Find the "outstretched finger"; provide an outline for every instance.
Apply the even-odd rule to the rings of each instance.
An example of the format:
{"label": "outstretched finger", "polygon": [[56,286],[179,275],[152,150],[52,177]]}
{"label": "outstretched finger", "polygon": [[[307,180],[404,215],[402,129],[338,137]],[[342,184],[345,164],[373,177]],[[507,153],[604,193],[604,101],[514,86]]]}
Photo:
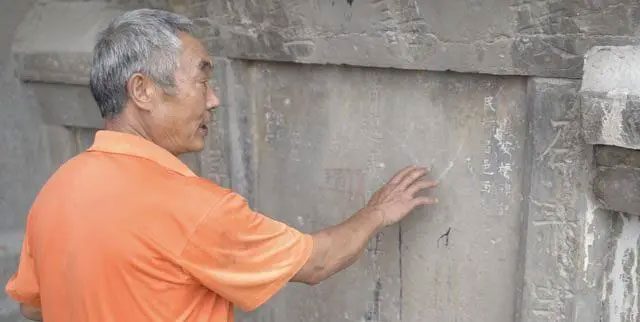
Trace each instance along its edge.
{"label": "outstretched finger", "polygon": [[406,175],[413,170],[417,168],[415,165],[410,165],[397,172],[389,181],[389,184],[395,185],[399,184]]}
{"label": "outstretched finger", "polygon": [[414,199],[413,200],[414,207],[420,206],[423,205],[431,205],[435,204],[439,202],[438,198],[432,197],[418,197]]}
{"label": "outstretched finger", "polygon": [[407,188],[407,191],[412,197],[417,193],[422,190],[435,187],[439,184],[439,181],[431,180],[433,181],[420,180],[422,181],[417,181],[415,182]]}
{"label": "outstretched finger", "polygon": [[426,174],[428,169],[424,168],[415,168],[415,169],[411,171],[406,175],[404,177],[398,185],[397,188],[401,191],[405,191],[411,185]]}

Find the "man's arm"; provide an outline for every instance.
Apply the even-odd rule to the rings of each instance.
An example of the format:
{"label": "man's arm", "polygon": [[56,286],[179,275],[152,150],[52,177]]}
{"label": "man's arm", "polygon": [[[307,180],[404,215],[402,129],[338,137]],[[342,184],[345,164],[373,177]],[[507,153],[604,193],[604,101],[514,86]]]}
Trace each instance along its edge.
{"label": "man's arm", "polygon": [[292,281],[314,285],[324,280],[355,262],[363,251],[369,239],[381,229],[398,222],[418,206],[436,203],[438,199],[416,195],[419,191],[436,186],[438,182],[421,179],[426,173],[426,169],[412,166],[399,171],[392,179],[373,195],[368,204],[345,221],[339,224],[312,234],[314,246],[310,258],[298,273],[293,277]]}
{"label": "man's arm", "polygon": [[42,321],[42,314],[41,309],[23,304],[21,302],[20,307],[20,308],[22,315],[26,318],[30,320],[37,321]]}

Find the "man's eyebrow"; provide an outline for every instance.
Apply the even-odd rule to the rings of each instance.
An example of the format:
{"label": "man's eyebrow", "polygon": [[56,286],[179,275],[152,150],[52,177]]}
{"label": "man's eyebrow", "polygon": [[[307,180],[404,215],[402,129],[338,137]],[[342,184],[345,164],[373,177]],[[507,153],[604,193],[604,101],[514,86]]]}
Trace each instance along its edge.
{"label": "man's eyebrow", "polygon": [[201,60],[198,64],[198,69],[203,72],[207,73],[213,70],[213,66],[211,61],[207,60]]}

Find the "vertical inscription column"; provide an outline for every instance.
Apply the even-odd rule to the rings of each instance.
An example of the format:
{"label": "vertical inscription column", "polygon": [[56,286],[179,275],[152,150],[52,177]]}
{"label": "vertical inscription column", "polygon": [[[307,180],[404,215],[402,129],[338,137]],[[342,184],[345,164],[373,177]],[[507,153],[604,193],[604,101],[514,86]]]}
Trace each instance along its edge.
{"label": "vertical inscription column", "polygon": [[594,252],[594,243],[601,243],[594,238],[595,212],[590,189],[591,147],[585,144],[581,131],[580,106],[577,94],[579,82],[566,80],[534,78],[529,83],[530,102],[531,176],[528,215],[526,226],[526,242],[523,249],[525,261],[523,269],[524,281],[521,308],[521,321],[595,321],[599,303],[594,296],[597,291],[598,277],[590,273],[593,260],[588,256]]}

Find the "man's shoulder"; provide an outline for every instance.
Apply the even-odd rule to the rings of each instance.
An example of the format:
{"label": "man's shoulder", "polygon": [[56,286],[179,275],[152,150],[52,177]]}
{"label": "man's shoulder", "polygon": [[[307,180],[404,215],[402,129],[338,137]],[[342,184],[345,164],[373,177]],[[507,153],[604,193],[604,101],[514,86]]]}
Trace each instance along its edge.
{"label": "man's shoulder", "polygon": [[204,177],[195,176],[193,177],[182,177],[180,181],[184,182],[179,188],[183,193],[203,198],[209,202],[214,202],[222,200],[226,196],[233,192],[232,190],[221,186],[218,184]]}
{"label": "man's shoulder", "polygon": [[206,208],[219,202],[234,192],[230,189],[226,188],[213,181],[203,177],[195,176],[186,176],[166,168],[152,161],[140,159],[131,156],[89,152],[83,152],[64,163],[52,176],[47,183],[56,187],[61,185],[68,186],[69,181],[75,183],[97,181],[104,183],[109,182],[108,186],[103,184],[92,189],[108,189],[123,190],[123,186],[140,188],[147,195],[152,196],[156,199],[161,200],[165,207],[176,207],[182,209],[199,209]]}

